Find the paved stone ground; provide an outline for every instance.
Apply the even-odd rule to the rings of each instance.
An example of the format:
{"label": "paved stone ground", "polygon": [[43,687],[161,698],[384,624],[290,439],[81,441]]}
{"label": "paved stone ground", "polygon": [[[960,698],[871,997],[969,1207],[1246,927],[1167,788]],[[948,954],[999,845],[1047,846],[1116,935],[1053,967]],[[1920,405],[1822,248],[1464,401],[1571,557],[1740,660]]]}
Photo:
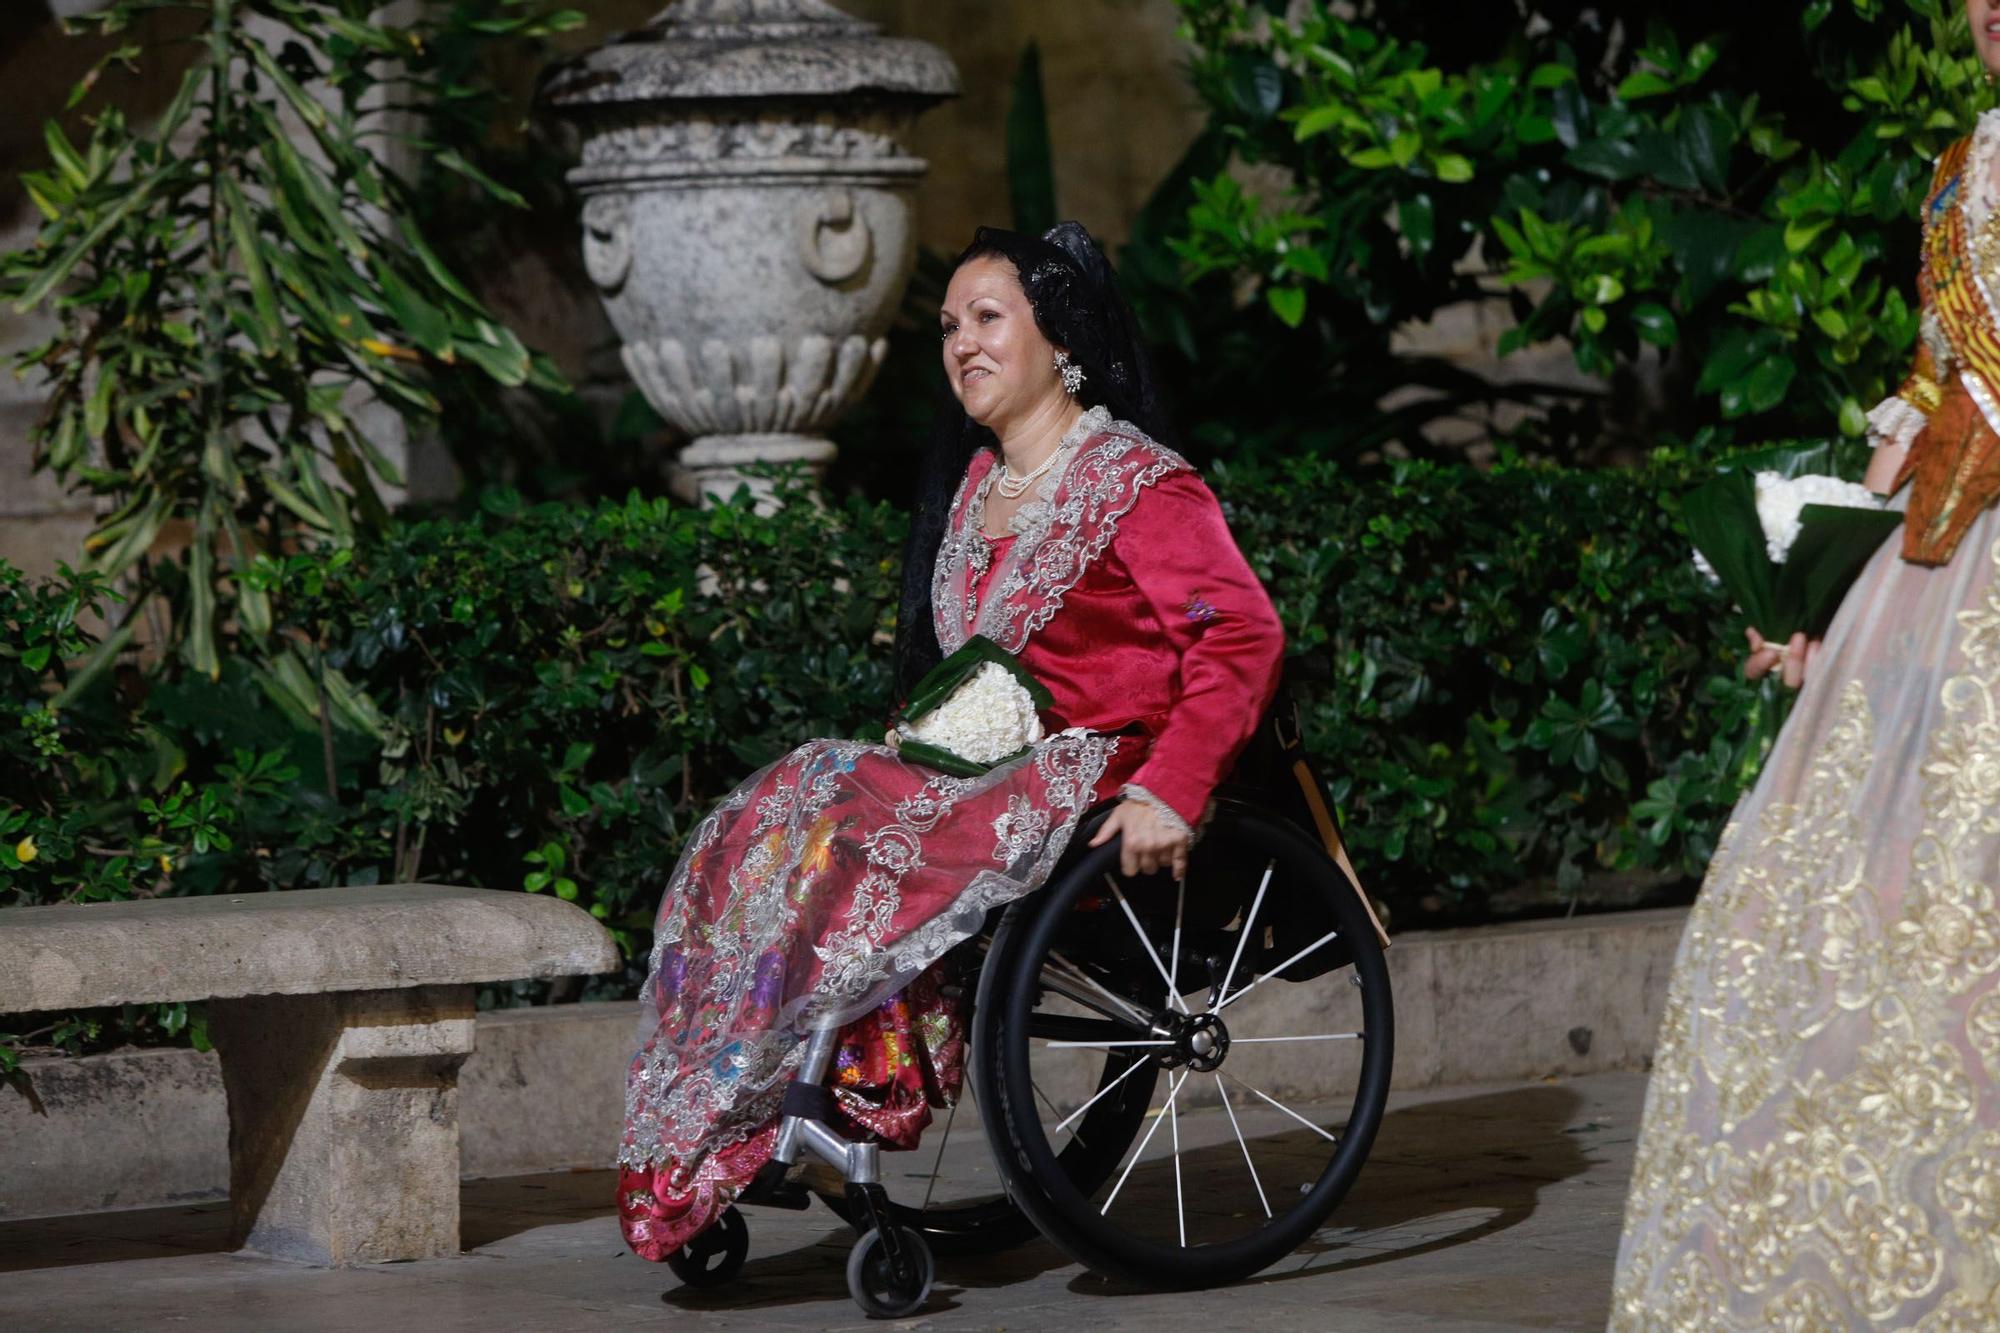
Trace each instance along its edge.
{"label": "paved stone ground", "polygon": [[[1560,1082],[1400,1094],[1392,1103],[1369,1164],[1354,1192],[1306,1248],[1248,1283],[1190,1295],[1141,1292],[1090,1275],[1043,1241],[994,1257],[943,1260],[929,1308],[894,1327],[949,1330],[1232,1330],[1601,1329],[1606,1315],[1621,1211],[1643,1092],[1643,1075],[1613,1073]],[[842,1268],[852,1235],[827,1211],[748,1210],[752,1255],[737,1283],[710,1293],[681,1289],[668,1271],[625,1253],[608,1205],[608,1172],[469,1182],[464,1190],[466,1257],[350,1271],[315,1270],[225,1253],[220,1204],[0,1224],[0,1330],[106,1332],[184,1328],[233,1333],[498,1333],[502,1330],[597,1331],[624,1325],[751,1331],[872,1328],[847,1298]],[[1212,1199],[1242,1184],[1242,1160],[1220,1115],[1211,1109],[1182,1117],[1190,1200]],[[988,1171],[977,1135],[955,1135],[948,1149],[960,1169]],[[1285,1133],[1282,1120],[1242,1113],[1253,1144]],[[1171,1177],[1135,1206],[1171,1210]]]}

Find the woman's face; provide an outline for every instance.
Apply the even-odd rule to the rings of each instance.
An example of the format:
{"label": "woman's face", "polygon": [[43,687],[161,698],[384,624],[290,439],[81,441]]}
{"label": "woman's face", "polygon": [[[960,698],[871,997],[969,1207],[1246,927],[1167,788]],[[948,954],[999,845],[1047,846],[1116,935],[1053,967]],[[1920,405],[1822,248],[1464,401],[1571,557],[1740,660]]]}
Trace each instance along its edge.
{"label": "woman's face", "polygon": [[2000,0],[1965,0],[1966,10],[1978,56],[1990,76],[2000,76]]}
{"label": "woman's face", "polygon": [[980,257],[963,264],[951,278],[940,314],[944,370],[953,392],[971,419],[999,433],[1008,423],[1023,420],[1064,391],[1053,361],[1055,349],[1041,333],[1012,263],[997,257]]}

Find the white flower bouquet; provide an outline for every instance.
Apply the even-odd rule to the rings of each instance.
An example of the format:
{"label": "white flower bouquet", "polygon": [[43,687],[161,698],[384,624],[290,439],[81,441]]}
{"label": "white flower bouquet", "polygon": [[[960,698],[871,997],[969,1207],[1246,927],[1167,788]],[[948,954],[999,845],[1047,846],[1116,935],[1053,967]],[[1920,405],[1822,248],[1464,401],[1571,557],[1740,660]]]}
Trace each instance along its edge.
{"label": "white flower bouquet", "polygon": [[1801,630],[1814,637],[1824,632],[1840,602],[1868,559],[1903,521],[1901,513],[1883,508],[1881,497],[1835,475],[1831,445],[1823,444],[1774,448],[1729,458],[1718,475],[1685,497],[1684,515],[1701,571],[1723,585],[1767,641],[1782,642]]}
{"label": "white flower bouquet", "polygon": [[1038,712],[1053,702],[1048,690],[1020,665],[1015,657],[984,636],[975,636],[931,671],[916,685],[896,727],[902,758],[961,776],[978,776],[1021,755],[1045,736]]}

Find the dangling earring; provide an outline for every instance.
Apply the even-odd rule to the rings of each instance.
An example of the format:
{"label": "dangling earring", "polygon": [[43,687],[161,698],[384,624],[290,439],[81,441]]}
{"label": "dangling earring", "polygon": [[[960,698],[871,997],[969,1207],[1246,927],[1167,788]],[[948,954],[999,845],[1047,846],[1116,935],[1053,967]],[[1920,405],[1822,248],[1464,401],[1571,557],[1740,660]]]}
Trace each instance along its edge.
{"label": "dangling earring", "polygon": [[1086,379],[1086,375],[1082,367],[1074,362],[1067,350],[1057,349],[1054,354],[1054,366],[1061,378],[1065,392],[1072,398],[1076,397]]}

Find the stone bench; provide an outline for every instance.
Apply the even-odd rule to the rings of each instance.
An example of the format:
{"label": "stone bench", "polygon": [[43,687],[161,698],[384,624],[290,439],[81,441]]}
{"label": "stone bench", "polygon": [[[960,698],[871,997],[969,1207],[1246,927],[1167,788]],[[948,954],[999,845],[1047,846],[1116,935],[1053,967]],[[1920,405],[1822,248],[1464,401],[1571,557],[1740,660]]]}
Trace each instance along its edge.
{"label": "stone bench", "polygon": [[474,1039],[475,984],[612,971],[621,962],[609,933],[585,912],[560,900],[523,893],[420,885],[403,885],[0,909],[0,1014],[158,1002],[205,1001],[227,1096],[234,1243],[251,1252],[334,1267],[452,1255],[459,1251],[457,1077]]}

